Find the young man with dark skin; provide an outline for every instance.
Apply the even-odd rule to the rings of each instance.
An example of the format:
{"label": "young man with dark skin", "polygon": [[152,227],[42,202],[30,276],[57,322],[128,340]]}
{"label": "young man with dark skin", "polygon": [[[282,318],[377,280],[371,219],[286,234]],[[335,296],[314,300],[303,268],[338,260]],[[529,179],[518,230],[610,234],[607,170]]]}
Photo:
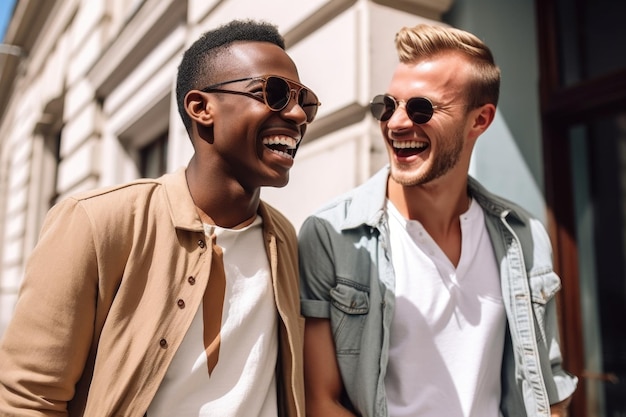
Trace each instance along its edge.
{"label": "young man with dark skin", "polygon": [[187,168],[157,179],[147,179],[71,197],[55,206],[47,217],[39,242],[28,264],[14,316],[0,344],[0,415],[30,416],[232,416],[253,415],[265,417],[304,415],[302,368],[303,319],[299,312],[297,246],[294,227],[277,211],[260,200],[261,186],[286,186],[297,148],[319,105],[316,95],[299,83],[298,69],[285,51],[283,39],[273,25],[251,21],[235,21],[204,34],[185,53],[178,71],[177,94],[179,109],[195,150]]}
{"label": "young man with dark skin", "polygon": [[487,46],[475,36],[459,29],[422,25],[402,29],[395,38],[399,61],[386,93],[375,97],[370,105],[373,116],[379,120],[390,163],[364,184],[325,206],[304,222],[299,235],[302,311],[306,318],[305,343],[305,381],[308,417],[345,416],[381,417],[564,417],[577,380],[562,369],[555,301],[561,281],[552,268],[550,241],[542,225],[521,207],[490,193],[468,174],[474,144],[494,119],[499,91],[500,73]]}

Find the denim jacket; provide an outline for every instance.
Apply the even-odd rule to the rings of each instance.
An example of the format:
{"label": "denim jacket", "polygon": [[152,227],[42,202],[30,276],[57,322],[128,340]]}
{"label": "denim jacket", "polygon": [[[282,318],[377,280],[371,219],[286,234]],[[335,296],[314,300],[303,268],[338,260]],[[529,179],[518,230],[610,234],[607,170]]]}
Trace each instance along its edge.
{"label": "denim jacket", "polygon": [[[340,371],[351,406],[363,417],[388,417],[384,383],[388,360],[391,322],[395,303],[395,277],[389,253],[389,233],[385,202],[389,169],[388,165],[364,184],[330,203],[306,220],[300,231],[299,239],[302,313],[305,317],[330,318]],[[550,240],[542,224],[518,206],[488,192],[474,178],[469,178],[469,192],[485,211],[485,221],[499,265],[503,298],[507,319],[507,329],[503,358],[501,411],[505,417],[550,417],[550,405],[568,398],[576,388],[577,380],[562,369],[555,301],[555,295],[561,287],[560,278],[553,272]]]}

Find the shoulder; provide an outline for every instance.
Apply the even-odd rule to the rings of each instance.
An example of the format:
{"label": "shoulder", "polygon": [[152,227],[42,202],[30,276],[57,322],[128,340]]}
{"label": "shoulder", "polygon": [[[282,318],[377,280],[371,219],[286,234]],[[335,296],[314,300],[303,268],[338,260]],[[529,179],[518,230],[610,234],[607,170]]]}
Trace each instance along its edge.
{"label": "shoulder", "polygon": [[301,243],[310,239],[315,236],[314,240],[319,239],[327,240],[332,236],[336,237],[341,236],[348,219],[354,200],[354,196],[358,189],[354,189],[335,198],[321,206],[305,219],[300,228],[298,234],[298,238]]}
{"label": "shoulder", "polygon": [[58,219],[76,215],[80,213],[82,218],[89,222],[92,226],[104,228],[108,230],[115,225],[122,225],[128,227],[134,223],[134,219],[151,213],[152,217],[160,217],[159,213],[169,218],[170,209],[163,181],[166,176],[155,179],[140,179],[126,183],[81,192],[65,198],[54,206],[49,212],[48,217]]}
{"label": "shoulder", "polygon": [[380,222],[384,209],[386,194],[387,184],[389,173],[389,167],[385,166],[365,182],[331,200],[314,212],[312,217],[320,218],[331,224],[335,229],[340,230],[356,229],[365,225],[374,226]]}
{"label": "shoulder", "polygon": [[162,186],[160,179],[139,179],[127,183],[109,186],[81,192],[71,196],[66,199],[78,203],[89,203],[93,201],[99,203],[105,201],[118,199],[121,204],[129,197],[141,198],[149,196],[157,188]]}
{"label": "shoulder", "polygon": [[486,189],[480,182],[469,176],[468,183],[469,192],[473,198],[475,198],[482,208],[489,214],[499,217],[506,215],[511,215],[518,220],[525,224],[530,223],[530,220],[536,220],[536,217],[523,207],[516,203],[503,197],[493,193]]}
{"label": "shoulder", "polygon": [[[526,258],[527,266],[551,265],[552,249],[551,240],[543,223],[534,215],[518,204],[488,191],[476,180],[470,177],[469,184],[470,194],[477,200],[484,212],[488,224],[502,226],[503,222],[513,231],[520,243]],[[505,247],[505,243],[501,237],[501,233],[491,233],[492,242],[500,242]]]}

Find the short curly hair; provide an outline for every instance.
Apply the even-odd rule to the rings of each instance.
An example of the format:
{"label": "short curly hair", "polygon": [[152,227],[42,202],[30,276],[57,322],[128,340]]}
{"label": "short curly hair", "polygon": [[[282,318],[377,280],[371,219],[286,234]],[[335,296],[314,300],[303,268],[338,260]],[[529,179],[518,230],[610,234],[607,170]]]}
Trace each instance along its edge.
{"label": "short curly hair", "polygon": [[178,69],[176,92],[178,111],[188,132],[191,127],[191,119],[185,109],[184,100],[186,95],[190,90],[203,88],[208,84],[214,83],[213,75],[218,58],[224,53],[233,42],[242,41],[256,41],[273,43],[284,50],[285,46],[284,39],[276,26],[267,22],[250,20],[235,20],[214,29],[206,32],[185,51]]}

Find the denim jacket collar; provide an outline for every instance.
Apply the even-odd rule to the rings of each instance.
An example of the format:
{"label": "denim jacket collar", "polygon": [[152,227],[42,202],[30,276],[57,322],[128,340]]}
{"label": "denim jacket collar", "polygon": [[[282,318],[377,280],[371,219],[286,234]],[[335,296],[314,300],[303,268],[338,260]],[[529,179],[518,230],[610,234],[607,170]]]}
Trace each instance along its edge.
{"label": "denim jacket collar", "polygon": [[[379,225],[384,214],[387,185],[390,169],[388,163],[366,182],[354,190],[351,197],[352,201],[345,219],[341,226],[342,230],[352,229],[364,225],[375,227]],[[523,211],[523,209],[500,197],[489,192],[476,180],[468,175],[468,187],[470,195],[476,200],[483,209],[490,214],[503,219],[509,217],[523,223],[526,216],[520,215],[519,211]]]}
{"label": "denim jacket collar", "polygon": [[353,191],[351,196],[352,202],[348,208],[348,212],[341,227],[342,230],[356,228],[364,224],[375,228],[383,218],[389,172],[389,164],[380,170],[371,178]]}
{"label": "denim jacket collar", "polygon": [[526,224],[525,220],[529,215],[524,209],[509,201],[490,192],[480,184],[477,180],[470,176],[468,176],[468,187],[469,193],[487,213],[503,219],[507,218],[514,219],[522,224]]}

